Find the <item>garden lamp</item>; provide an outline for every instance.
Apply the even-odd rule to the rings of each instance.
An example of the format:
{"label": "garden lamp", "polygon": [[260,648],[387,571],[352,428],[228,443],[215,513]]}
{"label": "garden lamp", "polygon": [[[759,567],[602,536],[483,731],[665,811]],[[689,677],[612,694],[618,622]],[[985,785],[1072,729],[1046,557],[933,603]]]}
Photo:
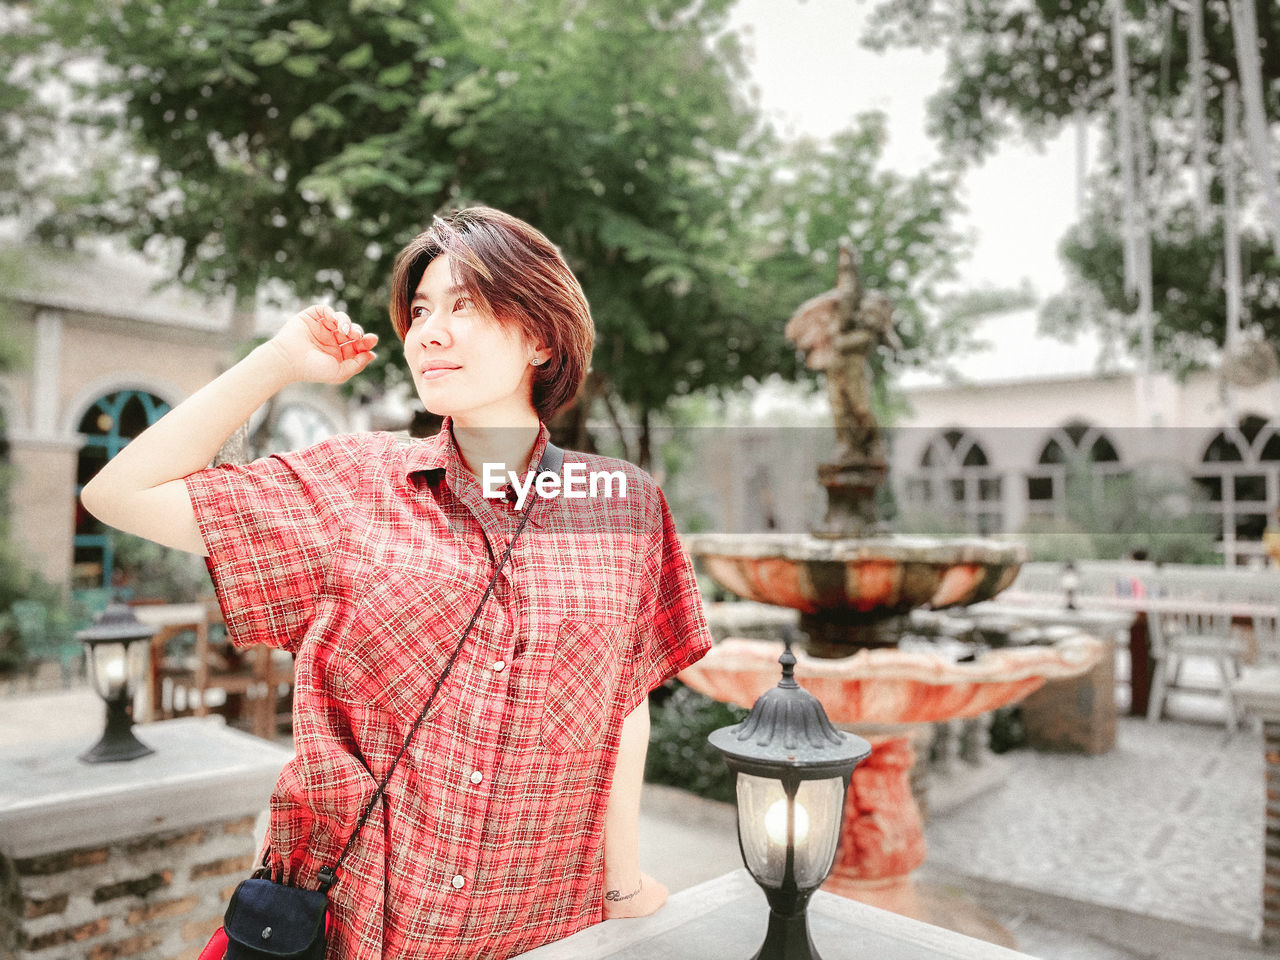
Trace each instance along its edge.
{"label": "garden lamp", "polygon": [[835,730],[818,700],[794,682],[795,660],[789,640],[781,657],[782,680],[759,698],[743,722],[711,732],[708,742],[721,752],[736,778],[739,845],[747,868],[764,891],[771,909],[765,942],[752,960],[819,960],[808,931],[806,909],[810,897],[830,873],[840,837],[846,792],[854,767],[872,753],[867,740]]}
{"label": "garden lamp", "polygon": [[133,760],[155,752],[134,737],[132,713],[133,698],[144,669],[146,651],[158,629],[141,624],[129,606],[117,602],[95,617],[93,625],[76,633],[76,639],[85,644],[87,671],[97,693],[106,702],[106,719],[104,732],[98,743],[79,757],[82,761],[91,763]]}
{"label": "garden lamp", "polygon": [[1076,610],[1076,595],[1080,585],[1080,577],[1074,561],[1068,561],[1063,564],[1060,576],[1060,585],[1064,593],[1065,605],[1066,610]]}

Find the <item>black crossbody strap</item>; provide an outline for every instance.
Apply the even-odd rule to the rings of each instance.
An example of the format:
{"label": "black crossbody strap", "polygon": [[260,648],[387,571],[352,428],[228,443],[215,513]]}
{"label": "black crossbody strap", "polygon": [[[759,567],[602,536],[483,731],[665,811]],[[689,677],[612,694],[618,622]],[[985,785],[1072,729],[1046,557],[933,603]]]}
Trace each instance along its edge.
{"label": "black crossbody strap", "polygon": [[[336,880],[336,874],[376,804],[382,796],[393,773],[409,747],[445,680],[449,674],[496,583],[497,578],[510,556],[515,543],[539,497],[532,497],[521,513],[520,521],[495,569],[493,576],[461,636],[457,645],[437,680],[430,695],[410,729],[400,750],[364,809],[344,847],[334,863],[319,868],[320,889],[326,892]],[[560,473],[563,465],[564,451],[552,444],[547,443],[535,472],[535,477],[545,472]]]}

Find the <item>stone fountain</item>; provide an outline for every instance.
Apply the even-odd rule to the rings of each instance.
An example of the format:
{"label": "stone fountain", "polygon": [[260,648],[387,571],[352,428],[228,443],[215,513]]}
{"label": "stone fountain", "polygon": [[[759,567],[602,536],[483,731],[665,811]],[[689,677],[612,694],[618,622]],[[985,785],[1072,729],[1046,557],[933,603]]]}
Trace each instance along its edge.
{"label": "stone fountain", "polygon": [[[914,609],[962,606],[992,598],[1012,582],[1026,556],[1020,546],[979,539],[937,539],[889,535],[876,517],[875,497],[888,472],[880,430],[871,406],[870,352],[882,346],[897,347],[890,301],[880,292],[863,290],[851,247],[840,246],[837,288],[805,302],[787,324],[786,337],[804,352],[808,367],[824,371],[835,425],[835,458],[817,468],[827,499],[826,517],[808,534],[702,534],[685,537],[685,546],[720,585],[743,598],[799,611],[797,679],[820,699],[832,721],[853,727],[873,743],[873,755],[855,770],[847,801],[841,851],[825,889],[925,920],[961,927],[920,896],[909,875],[926,857],[921,819],[908,782],[915,755],[910,740],[911,725],[972,717],[1020,700],[1051,679],[1081,675],[1097,663],[1105,649],[1099,641],[1079,635],[1046,647],[991,651],[972,662],[956,663],[939,654],[896,649],[905,615]],[[775,682],[781,642],[727,638],[680,677],[691,687],[716,699],[748,707]]]}

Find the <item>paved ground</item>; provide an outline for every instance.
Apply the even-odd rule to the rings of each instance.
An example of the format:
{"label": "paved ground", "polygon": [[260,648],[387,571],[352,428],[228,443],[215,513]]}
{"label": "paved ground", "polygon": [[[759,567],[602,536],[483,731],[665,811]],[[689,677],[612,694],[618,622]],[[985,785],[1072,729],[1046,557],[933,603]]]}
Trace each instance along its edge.
{"label": "paved ground", "polygon": [[[930,859],[915,876],[937,893],[967,898],[991,911],[1018,939],[1020,949],[1043,960],[1256,960],[1276,956],[1257,947],[1262,861],[1262,765],[1260,735],[1248,729],[1227,740],[1214,700],[1188,694],[1172,700],[1172,718],[1153,726],[1126,718],[1121,721],[1116,751],[1100,757],[1021,751],[1006,755],[1014,769],[1005,785],[977,797],[927,825]],[[642,866],[677,891],[740,867],[734,808],[663,787],[646,787],[641,822]],[[104,707],[88,689],[32,693],[20,685],[0,693],[0,749],[35,740],[85,736],[87,746],[100,733]]]}
{"label": "paved ground", "polygon": [[1224,745],[1222,728],[1168,720],[1154,727],[1143,720],[1122,719],[1115,749],[1099,757],[1021,750],[1009,755],[1012,765],[1008,783],[928,825],[930,861],[955,872],[1250,937],[1259,935],[1263,865],[1263,754],[1260,735],[1242,731]]}

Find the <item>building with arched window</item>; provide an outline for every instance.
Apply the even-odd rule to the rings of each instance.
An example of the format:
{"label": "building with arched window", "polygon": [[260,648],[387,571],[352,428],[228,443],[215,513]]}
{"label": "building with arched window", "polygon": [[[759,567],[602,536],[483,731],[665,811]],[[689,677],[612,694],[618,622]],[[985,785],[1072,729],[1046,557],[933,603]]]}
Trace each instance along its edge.
{"label": "building with arched window", "polygon": [[1106,496],[1108,478],[1128,475],[1129,469],[1122,461],[1108,431],[1077,420],[1051,431],[1033,467],[1026,475],[1028,515],[1064,519],[1069,480],[1082,480],[1089,484],[1089,492],[1094,496]]}
{"label": "building with arched window", "polygon": [[[1144,378],[1124,356],[1110,361],[1098,336],[1082,330],[1067,344],[1038,334],[1035,310],[1019,310],[987,318],[975,333],[987,346],[952,361],[949,374],[907,372],[896,384],[902,403],[883,435],[890,470],[881,513],[896,512],[894,527],[912,533],[1072,532],[1071,508],[1082,498],[1127,509],[1191,513],[1190,522],[1168,524],[1160,530],[1214,531],[1225,563],[1265,563],[1262,535],[1280,511],[1280,378],[1245,389],[1227,384],[1210,368],[1178,378],[1163,373]],[[735,532],[811,530],[825,512],[825,496],[816,481],[818,465],[831,457],[836,447],[826,395],[768,383],[734,419],[752,424],[702,433],[688,445],[701,457],[692,486],[704,528]],[[1114,515],[1114,510],[1093,510],[1088,522]],[[684,479],[667,493],[679,496]]]}
{"label": "building with arched window", "polygon": [[974,532],[991,532],[995,505],[975,494],[984,489],[973,480],[979,467],[940,457],[953,436],[982,453],[981,473],[988,491],[998,491],[1001,532],[1017,532],[1044,520],[1063,519],[1072,482],[1076,494],[1102,498],[1132,475],[1157,476],[1203,494],[1189,499],[1185,508],[1210,515],[1224,561],[1234,564],[1265,562],[1262,535],[1280,512],[1280,378],[1245,389],[1227,384],[1210,368],[1178,378],[1164,373],[1144,377],[1123,357],[1103,373],[1096,372],[1104,348],[1096,337],[1082,331],[1071,344],[1038,337],[1032,311],[1017,311],[997,317],[981,333],[989,347],[957,361],[953,377],[910,373],[901,380],[909,409],[892,430],[890,476],[901,501],[916,504],[926,489],[936,492],[929,506],[944,511]]}
{"label": "building with arched window", "polygon": [[[177,287],[160,288],[162,271],[137,255],[103,248],[91,253],[58,252],[26,247],[0,251],[12,279],[0,293],[3,326],[22,356],[16,368],[0,376],[0,414],[3,418],[3,442],[11,472],[8,495],[12,519],[11,529],[29,566],[54,583],[76,587],[110,584],[114,559],[109,532],[79,506],[78,493],[84,483],[130,440],[183,399],[218,376],[233,362],[239,338],[271,335],[285,316],[263,312],[247,329],[234,329],[229,302],[205,302]],[[295,383],[280,393],[270,439],[261,452],[297,447],[334,433],[361,428],[361,414],[332,387]]]}

